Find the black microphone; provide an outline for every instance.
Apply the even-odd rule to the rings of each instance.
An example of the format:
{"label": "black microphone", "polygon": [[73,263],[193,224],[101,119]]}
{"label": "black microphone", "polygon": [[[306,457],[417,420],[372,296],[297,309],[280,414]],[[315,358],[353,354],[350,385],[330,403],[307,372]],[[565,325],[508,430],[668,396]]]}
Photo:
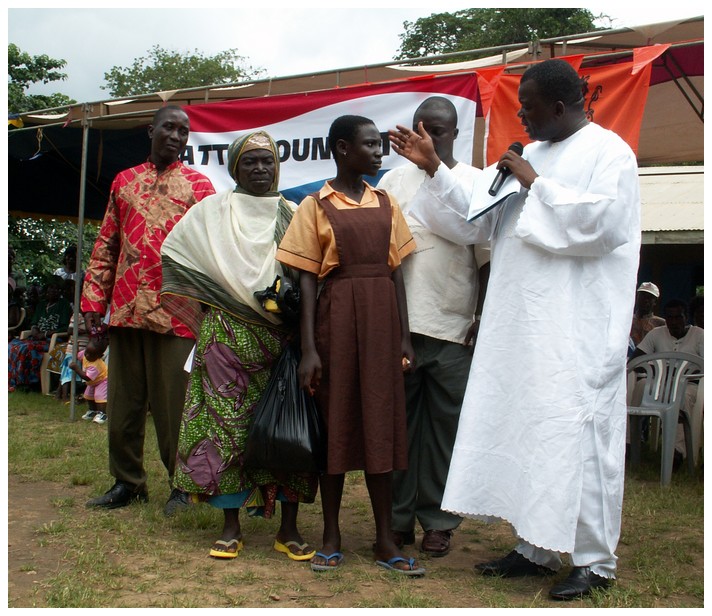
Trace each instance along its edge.
{"label": "black microphone", "polygon": [[[499,170],[493,182],[488,191],[491,196],[495,196],[502,186],[507,177],[511,174],[511,170],[507,167],[503,165]],[[521,156],[523,152],[523,145],[519,142],[514,142],[509,146],[508,150],[510,150]]]}

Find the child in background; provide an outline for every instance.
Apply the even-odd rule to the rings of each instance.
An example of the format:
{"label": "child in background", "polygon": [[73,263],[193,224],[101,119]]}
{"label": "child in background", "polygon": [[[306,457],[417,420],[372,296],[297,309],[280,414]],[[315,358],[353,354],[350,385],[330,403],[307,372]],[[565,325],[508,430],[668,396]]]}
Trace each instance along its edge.
{"label": "child in background", "polygon": [[[74,315],[70,320],[68,334],[68,339],[59,371],[60,377],[60,384],[56,394],[57,399],[66,403],[70,402],[70,389],[72,380],[77,378],[74,371],[70,368],[70,364],[73,360],[73,333]],[[85,327],[83,315],[79,312],[78,317],[78,326],[77,347],[78,353],[84,350],[88,342],[89,337]]]}
{"label": "child in background", "polygon": [[107,419],[106,411],[108,384],[108,369],[102,358],[108,342],[105,337],[91,337],[84,350],[78,354],[78,358],[82,363],[81,367],[74,360],[70,364],[70,368],[86,382],[87,386],[83,397],[88,402],[89,410],[81,418],[86,420],[101,424],[105,423]]}

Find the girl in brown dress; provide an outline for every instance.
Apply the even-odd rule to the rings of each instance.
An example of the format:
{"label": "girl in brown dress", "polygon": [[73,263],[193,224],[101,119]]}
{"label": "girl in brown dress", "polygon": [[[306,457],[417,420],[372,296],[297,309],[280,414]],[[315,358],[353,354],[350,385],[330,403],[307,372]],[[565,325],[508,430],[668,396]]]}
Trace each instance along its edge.
{"label": "girl in brown dress", "polygon": [[343,116],[334,121],[329,132],[329,144],[337,165],[337,176],[302,201],[278,249],[277,260],[301,271],[300,282],[302,303],[301,330],[302,358],[299,369],[301,386],[312,392],[327,427],[327,470],[320,479],[324,528],[322,549],[312,558],[311,566],[314,571],[335,570],[342,562],[339,514],[346,471],[364,470],[376,526],[375,558],[378,565],[405,575],[424,575],[414,558],[405,558],[391,537],[391,496],[392,472],[407,467],[405,403],[402,371],[414,360],[409,331],[405,291],[399,262],[416,247],[396,202],[383,191],[372,188],[363,180],[363,175],[376,176],[382,163],[381,134],[370,119],[359,116]]}

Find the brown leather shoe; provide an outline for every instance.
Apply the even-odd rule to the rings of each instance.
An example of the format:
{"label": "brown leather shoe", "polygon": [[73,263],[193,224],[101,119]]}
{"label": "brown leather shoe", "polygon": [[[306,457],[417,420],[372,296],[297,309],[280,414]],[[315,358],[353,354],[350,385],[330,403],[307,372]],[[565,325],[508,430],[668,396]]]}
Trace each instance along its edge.
{"label": "brown leather shoe", "polygon": [[450,550],[450,544],[453,534],[453,530],[441,530],[433,529],[425,532],[421,546],[421,552],[434,557],[442,557],[448,554]]}

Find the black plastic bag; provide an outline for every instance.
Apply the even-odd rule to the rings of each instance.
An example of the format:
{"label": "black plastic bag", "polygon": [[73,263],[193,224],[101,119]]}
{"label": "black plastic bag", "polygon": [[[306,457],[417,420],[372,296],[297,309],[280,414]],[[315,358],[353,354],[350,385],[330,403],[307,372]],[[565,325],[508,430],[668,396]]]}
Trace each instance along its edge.
{"label": "black plastic bag", "polygon": [[255,297],[266,311],[279,314],[285,322],[297,324],[299,322],[300,302],[300,293],[299,284],[292,281],[289,277],[278,275],[271,286],[261,291],[254,292]]}
{"label": "black plastic bag", "polygon": [[323,422],[312,397],[299,386],[297,371],[300,358],[299,349],[288,343],[273,369],[268,384],[256,407],[248,436],[244,463],[247,467],[298,472],[323,472],[326,467],[325,431]]}

